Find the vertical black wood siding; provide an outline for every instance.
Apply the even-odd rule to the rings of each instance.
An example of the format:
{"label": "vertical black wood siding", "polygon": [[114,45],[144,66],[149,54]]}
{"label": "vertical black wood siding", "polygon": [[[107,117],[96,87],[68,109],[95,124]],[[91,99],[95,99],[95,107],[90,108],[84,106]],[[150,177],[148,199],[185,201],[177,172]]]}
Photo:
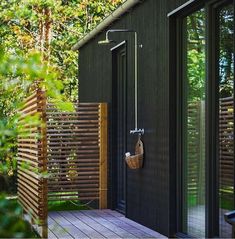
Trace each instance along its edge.
{"label": "vertical black wood siding", "polygon": [[[171,137],[170,126],[170,92],[173,91],[169,87],[169,20],[166,14],[187,1],[183,0],[145,0],[144,2],[136,6],[132,11],[127,13],[114,23],[109,29],[122,28],[132,29],[138,31],[139,41],[144,47],[139,49],[139,98],[138,102],[139,114],[139,127],[145,129],[143,140],[145,148],[145,160],[143,169],[135,171],[128,170],[127,177],[127,209],[126,216],[131,219],[151,228],[156,230],[161,233],[168,236],[174,231],[174,226],[176,222],[174,214],[175,204],[174,179],[170,178],[171,171],[170,166],[170,160],[174,161],[174,154],[170,157],[170,149],[175,139]],[[106,36],[102,33],[82,47],[79,54],[79,98],[81,102],[108,102],[109,106],[110,124],[112,121],[111,115],[112,107],[112,56],[110,50],[111,46],[98,45],[97,42]],[[120,42],[126,39],[127,43],[128,66],[127,81],[128,106],[127,107],[127,131],[134,128],[134,82],[133,35],[125,33],[113,33],[112,38]],[[127,146],[128,150],[133,152],[135,143],[137,136],[128,135]],[[112,148],[116,147],[112,143],[111,136],[112,132],[110,127],[109,147],[110,151],[110,162],[109,169],[111,173],[112,167]],[[112,174],[110,173],[109,178],[110,187],[109,198],[109,204],[112,208]]]}

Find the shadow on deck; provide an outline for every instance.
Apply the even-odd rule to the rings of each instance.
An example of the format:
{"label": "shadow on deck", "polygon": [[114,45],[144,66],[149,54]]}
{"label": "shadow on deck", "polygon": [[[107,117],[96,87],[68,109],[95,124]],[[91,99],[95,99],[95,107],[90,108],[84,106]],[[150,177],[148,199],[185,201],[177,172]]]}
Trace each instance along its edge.
{"label": "shadow on deck", "polygon": [[166,237],[154,231],[127,218],[118,212],[107,209],[103,210],[92,210],[70,211],[50,212],[48,216],[48,238],[166,238]]}

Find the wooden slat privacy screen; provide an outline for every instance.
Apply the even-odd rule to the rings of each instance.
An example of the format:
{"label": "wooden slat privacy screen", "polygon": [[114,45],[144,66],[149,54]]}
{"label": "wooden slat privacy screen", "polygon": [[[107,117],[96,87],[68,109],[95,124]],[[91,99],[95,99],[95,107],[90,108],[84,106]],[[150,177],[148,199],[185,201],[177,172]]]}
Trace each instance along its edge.
{"label": "wooden slat privacy screen", "polygon": [[[47,234],[47,180],[42,175],[44,171],[45,173],[47,168],[46,147],[46,139],[45,114],[46,100],[44,92],[38,90],[36,93],[26,99],[24,105],[20,111],[21,114],[19,122],[18,151],[18,195],[19,201],[25,211],[30,216],[32,223],[38,225],[39,233],[45,238]],[[31,117],[35,117],[33,121]]]}
{"label": "wooden slat privacy screen", "polygon": [[[97,200],[99,203],[99,208],[107,208],[107,104],[103,103],[76,103],[74,112],[61,112],[52,104],[47,102],[44,92],[38,91],[27,99],[21,111],[20,130],[23,133],[19,135],[18,146],[18,193],[20,201],[26,213],[33,216],[34,222],[40,221],[40,225],[47,225],[47,201],[60,201],[75,200],[84,201]],[[29,115],[38,115],[40,120],[38,126],[31,125],[27,119]],[[41,231],[41,236],[46,237],[46,229]],[[45,177],[41,177],[43,171],[47,172]],[[27,135],[22,134],[27,131]]]}
{"label": "wooden slat privacy screen", "polygon": [[99,104],[82,104],[76,105],[76,112],[70,113],[59,112],[52,104],[48,104],[47,111],[47,127],[48,149],[48,168],[50,176],[50,180],[48,182],[48,200],[77,200],[78,198],[81,200],[88,200],[99,199]]}
{"label": "wooden slat privacy screen", "polygon": [[220,99],[220,106],[219,129],[220,127],[219,134],[219,150],[220,172],[220,179],[219,184],[221,197],[227,200],[232,206],[234,203],[234,147],[234,112],[233,107],[234,109],[233,97],[229,97]]}
{"label": "wooden slat privacy screen", "polygon": [[202,172],[205,172],[205,147],[200,146],[205,144],[205,129],[204,131],[205,125],[204,126],[205,118],[205,101],[194,101],[189,104],[188,109],[188,133],[187,137],[188,143],[187,153],[188,167],[189,172],[188,177],[188,193],[190,198],[195,198],[197,203],[202,203],[204,197],[203,193],[205,192],[205,174]]}
{"label": "wooden slat privacy screen", "polygon": [[[233,97],[228,97],[226,98],[221,98],[219,102],[219,171],[219,189],[220,195],[230,203],[230,205],[233,205],[234,197],[234,121],[234,109]],[[197,172],[205,172],[205,164],[203,159],[205,156],[205,149],[201,150],[199,142],[201,141],[205,145],[205,136],[202,123],[206,120],[201,116],[205,115],[205,102],[194,102],[188,106],[188,119],[189,117],[188,130],[189,133],[188,138],[189,143],[188,150],[188,155],[187,155],[189,164],[188,167],[190,171],[188,181],[188,191],[189,195],[196,198],[198,203],[203,197],[197,192],[204,192],[206,188],[201,188],[200,189],[201,185],[205,185],[205,176]],[[197,137],[201,134],[201,138]]]}

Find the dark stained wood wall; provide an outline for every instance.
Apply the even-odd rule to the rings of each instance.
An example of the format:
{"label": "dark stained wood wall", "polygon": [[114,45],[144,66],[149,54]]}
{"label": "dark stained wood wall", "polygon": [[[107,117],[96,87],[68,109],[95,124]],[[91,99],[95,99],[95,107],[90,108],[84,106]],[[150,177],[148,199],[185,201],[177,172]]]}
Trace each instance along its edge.
{"label": "dark stained wood wall", "polygon": [[[170,178],[171,171],[169,166],[174,165],[174,152],[171,160],[169,150],[171,142],[173,146],[175,139],[171,137],[169,122],[171,109],[170,110],[169,65],[169,20],[166,14],[187,1],[183,0],[145,0],[131,11],[127,13],[114,23],[110,28],[128,28],[138,31],[139,43],[143,44],[143,48],[139,50],[139,127],[144,128],[146,133],[143,137],[145,149],[145,161],[143,169],[136,171],[128,170],[127,181],[127,217],[168,236],[174,232],[175,219],[174,215],[175,205],[175,201],[174,186],[170,185],[170,181],[175,182],[174,178]],[[103,32],[80,49],[79,62],[79,97],[81,102],[109,102],[110,123],[112,120],[111,113],[112,109],[112,57],[110,50],[111,46],[101,46],[96,43],[105,37]],[[128,80],[127,85],[128,99],[127,130],[134,128],[134,92],[133,35],[129,34],[114,33],[111,37],[119,42],[127,39],[128,59]],[[112,167],[112,160],[116,160],[112,155],[112,148],[116,146],[112,144],[112,132],[110,128],[109,146],[110,152],[110,170]],[[133,151],[136,136],[128,135],[127,143],[129,151]],[[110,188],[109,202],[111,208],[113,199]],[[110,173],[110,186],[112,183],[113,177]]]}

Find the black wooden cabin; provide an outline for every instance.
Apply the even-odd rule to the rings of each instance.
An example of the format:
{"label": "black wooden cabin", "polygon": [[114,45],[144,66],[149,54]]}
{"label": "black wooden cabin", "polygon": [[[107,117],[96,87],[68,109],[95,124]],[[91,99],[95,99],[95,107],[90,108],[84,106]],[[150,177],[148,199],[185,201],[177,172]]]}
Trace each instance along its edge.
{"label": "black wooden cabin", "polygon": [[[79,50],[79,101],[84,102],[107,102],[109,106],[109,182],[108,200],[109,208],[117,210],[129,218],[168,236],[223,237],[230,236],[232,229],[224,220],[223,215],[234,208],[234,113],[234,0],[128,0],[75,45],[73,50]],[[129,151],[133,153],[138,136],[129,132],[135,128],[135,40],[132,30],[138,34],[138,97],[137,101],[138,111],[138,128],[145,130],[141,138],[144,143],[144,168],[134,170],[127,167],[124,160],[125,153]],[[109,45],[101,45],[97,43],[106,38],[106,32],[111,29],[127,29],[132,31],[110,32],[107,37],[115,41]]]}

